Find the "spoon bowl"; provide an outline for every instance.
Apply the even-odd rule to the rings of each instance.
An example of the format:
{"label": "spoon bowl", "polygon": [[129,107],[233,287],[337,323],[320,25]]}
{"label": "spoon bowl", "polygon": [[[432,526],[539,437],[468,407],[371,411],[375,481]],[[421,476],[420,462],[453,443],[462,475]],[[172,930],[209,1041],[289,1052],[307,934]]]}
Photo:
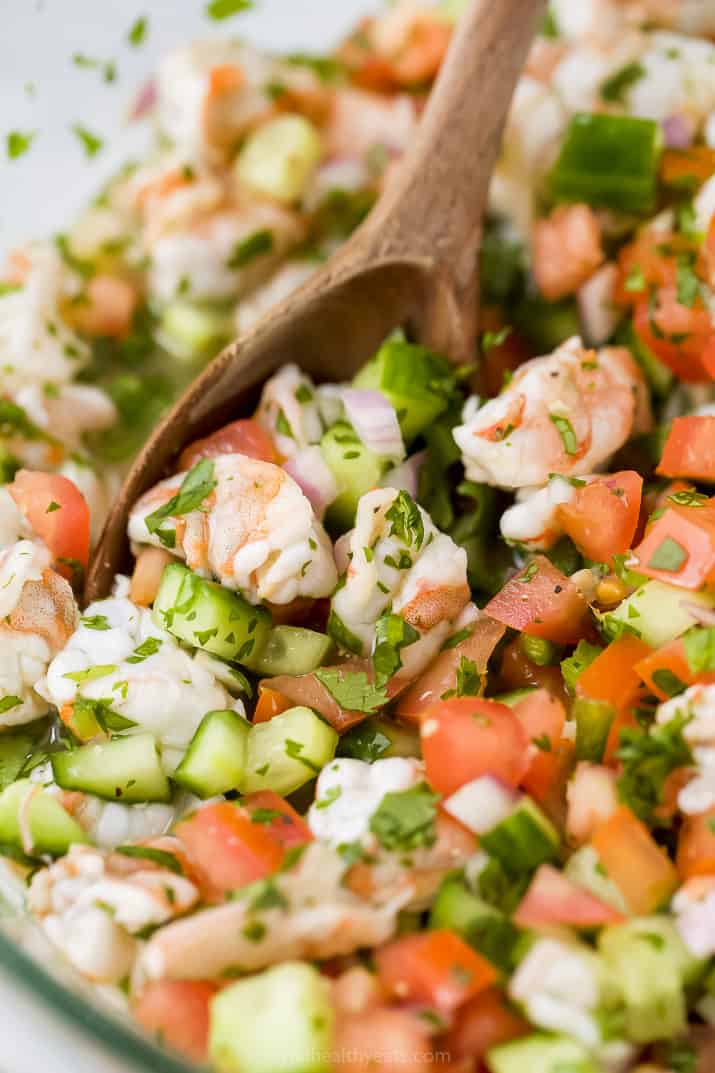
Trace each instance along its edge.
{"label": "spoon bowl", "polygon": [[472,0],[457,29],[411,149],[368,218],[331,260],[300,288],[272,310],[252,331],[226,348],[189,387],[152,434],[132,466],[109,515],[88,571],[85,597],[88,602],[108,595],[115,573],[128,565],[127,521],[131,507],[142,493],[168,473],[184,445],[247,413],[255,405],[262,383],[288,361],[296,364],[317,381],[350,379],[394,329],[404,327],[409,337],[461,364],[475,357],[478,314],[477,259],[488,187],[513,90],[534,32],[545,9],[545,0]]}

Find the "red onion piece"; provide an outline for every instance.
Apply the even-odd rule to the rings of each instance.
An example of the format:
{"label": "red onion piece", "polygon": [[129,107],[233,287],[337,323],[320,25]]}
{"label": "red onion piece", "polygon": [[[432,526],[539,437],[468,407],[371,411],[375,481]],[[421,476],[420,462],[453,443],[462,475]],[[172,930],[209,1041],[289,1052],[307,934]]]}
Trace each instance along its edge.
{"label": "red onion piece", "polygon": [[141,88],[133,104],[129,114],[130,121],[136,121],[144,117],[152,111],[156,105],[158,98],[157,82],[152,78]]}
{"label": "red onion piece", "polygon": [[680,600],[680,606],[699,624],[705,626],[715,626],[715,610],[693,602],[685,600]]}
{"label": "red onion piece", "polygon": [[475,834],[485,834],[510,814],[516,805],[518,795],[499,780],[486,774],[464,785],[444,801],[443,806],[446,811]]}
{"label": "red onion piece", "polygon": [[421,468],[426,458],[427,452],[421,451],[411,456],[399,465],[392,468],[384,475],[380,482],[380,486],[406,491],[411,497],[416,498],[418,493],[419,477]]}
{"label": "red onion piece", "polygon": [[694,134],[692,122],[687,116],[680,114],[673,114],[662,120],[661,125],[666,146],[675,149],[688,149],[692,143]]}
{"label": "red onion piece", "polygon": [[317,517],[322,518],[326,508],[338,494],[338,488],[332,473],[324,459],[318,446],[308,446],[298,451],[295,455],[284,462],[283,468],[293,478],[310,501]]}
{"label": "red onion piece", "polygon": [[618,274],[618,270],[615,264],[609,263],[598,269],[578,290],[577,299],[580,319],[585,342],[592,346],[601,346],[611,337],[621,318],[621,314],[613,299]]}
{"label": "red onion piece", "polygon": [[397,459],[404,459],[405,451],[398,420],[394,408],[380,391],[349,388],[343,388],[341,394],[347,418],[366,447],[380,455]]}

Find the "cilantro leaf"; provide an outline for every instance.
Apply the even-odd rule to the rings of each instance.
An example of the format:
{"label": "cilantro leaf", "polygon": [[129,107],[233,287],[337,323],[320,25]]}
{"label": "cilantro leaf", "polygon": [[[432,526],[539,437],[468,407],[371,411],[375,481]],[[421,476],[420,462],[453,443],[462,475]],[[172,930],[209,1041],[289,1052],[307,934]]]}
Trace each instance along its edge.
{"label": "cilantro leaf", "polygon": [[397,614],[388,613],[383,614],[378,620],[375,629],[375,646],[373,652],[372,661],[375,674],[375,684],[381,685],[391,678],[402,666],[402,662],[400,654],[401,649],[419,641],[420,635],[418,631]]}
{"label": "cilantro leaf", "polygon": [[481,690],[482,678],[475,661],[462,656],[456,671],[455,679],[456,683],[455,688],[447,691],[441,695],[442,701],[451,697],[477,696]]}
{"label": "cilantro leaf", "polygon": [[133,654],[127,658],[126,663],[135,664],[142,662],[150,656],[156,654],[161,646],[162,642],[159,638],[153,637],[148,637],[145,641],[135,648]]}
{"label": "cilantro leaf", "polygon": [[662,800],[665,781],[672,771],[693,764],[693,758],[689,747],[683,735],[683,730],[690,717],[684,713],[680,713],[664,725],[655,724],[648,729],[638,728],[624,728],[620,734],[620,745],[617,755],[623,766],[618,782],[619,797],[643,821],[653,820],[653,812]]}
{"label": "cilantro leaf", "polygon": [[72,672],[67,672],[62,676],[79,684],[108,676],[117,670],[117,665],[96,665],[84,670]]}
{"label": "cilantro leaf", "polygon": [[257,258],[273,251],[274,247],[274,235],[269,229],[262,229],[255,232],[236,244],[227,264],[227,269],[238,270],[249,264]]}
{"label": "cilantro leaf", "polygon": [[392,744],[390,737],[386,734],[377,721],[371,720],[366,720],[351,729],[341,737],[338,748],[339,755],[353,758],[372,763],[388,752]]}
{"label": "cilantro leaf", "polygon": [[601,84],[600,93],[603,100],[610,102],[624,104],[626,95],[630,88],[647,74],[644,66],[638,62],[631,62],[615,73]]}
{"label": "cilantro leaf", "polygon": [[114,711],[111,707],[111,701],[106,699],[93,699],[78,695],[73,702],[73,720],[78,727],[84,723],[88,728],[92,728],[92,719],[109,738],[114,734],[136,726],[135,722]]}
{"label": "cilantro leaf", "polygon": [[691,670],[694,674],[706,673],[715,670],[715,627],[701,628],[696,627],[687,631],[683,636],[683,641],[686,657]]}
{"label": "cilantro leaf", "polygon": [[178,858],[172,853],[147,846],[126,844],[119,846],[113,851],[129,858],[138,859],[144,859],[152,862],[173,873],[180,875],[184,874],[182,865]]}
{"label": "cilantro leaf", "polygon": [[384,686],[371,683],[364,671],[347,671],[336,668],[322,668],[314,672],[316,677],[342,708],[352,711],[359,711],[372,714],[388,703],[389,697]]}
{"label": "cilantro leaf", "polygon": [[36,136],[36,132],[22,132],[18,130],[14,130],[7,133],[6,138],[6,147],[7,155],[9,160],[16,160],[27,152],[31,146]]}
{"label": "cilantro leaf", "polygon": [[406,791],[390,792],[385,795],[370,821],[370,830],[386,850],[405,851],[433,845],[436,839],[435,823],[439,796],[431,790],[427,783],[423,782]]}
{"label": "cilantro leaf", "polygon": [[210,0],[206,8],[206,15],[215,20],[221,20],[243,12],[249,10],[253,7],[253,0]]}
{"label": "cilantro leaf", "polygon": [[160,530],[161,523],[168,518],[184,515],[200,507],[203,502],[216,486],[217,482],[214,478],[214,462],[209,459],[202,459],[185,476],[177,493],[145,518],[145,524],[149,533],[158,533],[163,544],[168,538],[166,532]]}
{"label": "cilantro leaf", "polygon": [[81,143],[88,159],[95,157],[101,150],[104,144],[104,140],[100,137],[94,134],[81,124],[76,123],[72,125],[71,129]]}
{"label": "cilantro leaf", "polygon": [[406,491],[401,490],[385,514],[386,520],[391,522],[390,535],[395,536],[407,546],[414,547],[419,551],[424,541],[424,524],[420,510],[416,503]]}
{"label": "cilantro leaf", "polygon": [[146,37],[148,28],[148,16],[141,16],[135,20],[127,34],[127,40],[132,47],[139,47],[144,41]]}
{"label": "cilantro leaf", "polygon": [[97,614],[92,616],[83,616],[80,620],[82,625],[89,629],[100,631],[105,631],[111,629],[110,623],[105,615],[101,614]]}

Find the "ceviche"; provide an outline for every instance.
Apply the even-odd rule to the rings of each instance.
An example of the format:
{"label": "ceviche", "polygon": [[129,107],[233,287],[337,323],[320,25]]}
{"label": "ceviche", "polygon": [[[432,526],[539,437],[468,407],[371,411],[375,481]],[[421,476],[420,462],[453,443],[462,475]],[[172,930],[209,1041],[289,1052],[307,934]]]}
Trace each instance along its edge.
{"label": "ceviche", "polygon": [[[462,5],[401,1],[365,21],[330,55],[270,56],[229,38],[196,42],[167,56],[133,108],[156,124],[152,154],[121,170],[68,232],[11,252],[0,281],[0,884],[32,917],[56,955],[170,1049],[224,1073],[405,1073],[443,1067],[466,1073],[712,1073],[715,1068],[715,81],[715,9],[705,0],[554,0],[516,92],[492,189],[481,255],[481,331],[473,365],[461,368],[396,332],[349,383],[316,383],[290,360],[264,384],[257,408],[184,449],[173,472],[135,502],[127,528],[135,563],[107,598],[82,606],[81,575],[126,465],[172,399],[203,363],[315,271],[367,213],[407,149]],[[14,131],[12,156],[32,148]]]}

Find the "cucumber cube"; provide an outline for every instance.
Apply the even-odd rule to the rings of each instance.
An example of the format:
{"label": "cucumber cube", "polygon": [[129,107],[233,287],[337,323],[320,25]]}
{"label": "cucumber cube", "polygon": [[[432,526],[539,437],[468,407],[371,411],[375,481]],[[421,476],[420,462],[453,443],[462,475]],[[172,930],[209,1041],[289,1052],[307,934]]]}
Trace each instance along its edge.
{"label": "cucumber cube", "polygon": [[83,791],[110,800],[128,804],[152,801],[167,802],[171,795],[170,785],[162,767],[158,745],[153,735],[142,733],[113,738],[106,741],[91,743],[70,751],[52,754],[52,768],[56,783],[64,789]]}
{"label": "cucumber cube", "polygon": [[519,936],[518,929],[496,908],[470,892],[460,878],[448,878],[441,886],[431,910],[429,922],[431,928],[454,930],[463,938],[493,963],[507,972],[512,968],[512,955]]}
{"label": "cucumber cube", "polygon": [[312,966],[298,962],[286,962],[225,988],[211,1001],[209,1051],[219,1073],[329,1073],[333,1017],[329,981]]}
{"label": "cucumber cube", "polygon": [[36,790],[27,808],[25,824],[31,835],[34,853],[58,856],[64,855],[73,843],[88,843],[90,839],[86,833],[62,806],[55,797],[40,789],[27,778],[13,783],[0,793],[0,842],[19,850],[24,848],[18,816],[29,791]]}
{"label": "cucumber cube", "polygon": [[323,147],[319,133],[309,121],[300,115],[291,114],[281,116],[259,127],[246,141],[238,157],[236,167],[238,177],[241,183],[257,192],[287,204],[297,201],[302,197],[314,172],[322,157]]}
{"label": "cucumber cube", "polygon": [[340,420],[326,432],[321,441],[320,448],[325,460],[335,479],[340,493],[327,509],[326,526],[332,532],[345,532],[354,525],[356,509],[361,496],[376,487],[385,471],[386,460],[367,448],[359,438],[350,424]]}
{"label": "cucumber cube", "polygon": [[294,707],[264,723],[255,724],[249,732],[245,775],[241,789],[244,794],[268,788],[286,797],[319,774],[322,767],[334,757],[338,739],[338,733],[307,707]]}
{"label": "cucumber cube", "polygon": [[157,330],[157,336],[163,346],[175,357],[183,361],[190,361],[213,354],[230,339],[233,332],[233,319],[228,313],[182,300],[177,300],[168,304],[163,311]]}
{"label": "cucumber cube", "polygon": [[633,632],[652,647],[657,648],[675,639],[696,624],[696,620],[686,604],[696,604],[708,609],[715,607],[715,593],[704,591],[687,591],[654,579],[645,582],[612,611],[605,614],[601,619],[605,634],[610,640],[624,630]]}
{"label": "cucumber cube", "polygon": [[596,1064],[584,1047],[574,1040],[563,1036],[549,1036],[541,1034],[534,1034],[491,1049],[487,1055],[487,1065],[491,1073],[568,1073],[602,1073],[602,1066]]}
{"label": "cucumber cube", "polygon": [[183,758],[173,775],[173,779],[203,799],[222,794],[240,787],[244,774],[250,725],[243,717],[233,710],[216,710],[206,714],[193,737]]}
{"label": "cucumber cube", "polygon": [[448,406],[453,374],[447,361],[427,348],[396,339],[385,342],[374,358],[359,371],[353,382],[356,387],[381,391],[392,405],[397,413],[404,439],[407,444],[428,427]]}
{"label": "cucumber cube", "polygon": [[513,875],[536,869],[541,864],[555,859],[558,855],[560,843],[558,832],[551,822],[530,798],[524,797],[510,815],[481,837],[480,842],[481,848],[498,860],[507,872]]}
{"label": "cucumber cube", "polygon": [[292,675],[299,675],[311,672],[325,663],[333,648],[332,640],[325,634],[307,628],[282,625],[275,627],[270,631],[266,645],[259,653],[255,661],[249,657],[246,664],[250,669],[263,676]]}

